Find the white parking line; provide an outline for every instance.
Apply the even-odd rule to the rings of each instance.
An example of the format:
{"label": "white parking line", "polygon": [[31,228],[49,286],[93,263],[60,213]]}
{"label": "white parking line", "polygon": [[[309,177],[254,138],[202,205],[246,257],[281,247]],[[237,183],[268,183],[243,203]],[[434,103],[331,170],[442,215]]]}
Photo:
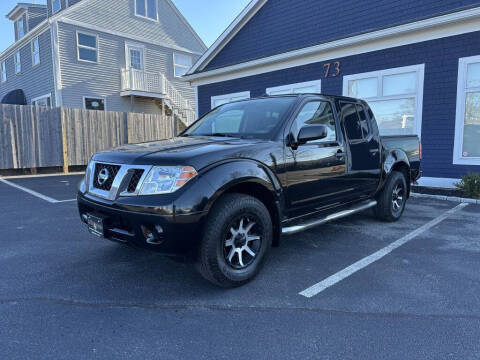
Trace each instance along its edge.
{"label": "white parking line", "polygon": [[375,253],[359,261],[309,288],[299,293],[299,295],[309,298],[313,297],[350,276],[381,259],[396,249],[404,245],[418,236],[434,227],[458,211],[468,206],[470,204],[463,203],[450,210],[433,220],[407,235]]}
{"label": "white parking line", "polygon": [[76,201],[76,199],[62,200],[57,200],[37,192],[32,190],[16,184],[4,179],[0,178],[0,182],[25,192],[31,195],[53,204],[61,203],[70,202]]}

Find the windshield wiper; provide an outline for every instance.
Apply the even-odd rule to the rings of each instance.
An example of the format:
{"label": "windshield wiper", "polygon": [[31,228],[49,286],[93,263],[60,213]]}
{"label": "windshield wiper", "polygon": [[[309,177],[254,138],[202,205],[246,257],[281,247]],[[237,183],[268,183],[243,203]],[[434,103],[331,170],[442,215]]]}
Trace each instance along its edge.
{"label": "windshield wiper", "polygon": [[199,136],[216,137],[231,137],[235,138],[240,136],[235,136],[231,134],[221,133],[213,133],[211,134],[199,134],[195,136]]}

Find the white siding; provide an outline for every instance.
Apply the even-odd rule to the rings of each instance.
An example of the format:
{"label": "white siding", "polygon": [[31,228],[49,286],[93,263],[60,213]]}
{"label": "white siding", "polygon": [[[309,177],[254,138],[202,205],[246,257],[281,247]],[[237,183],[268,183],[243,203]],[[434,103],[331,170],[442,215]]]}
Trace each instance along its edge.
{"label": "white siding", "polygon": [[94,25],[98,27],[118,32],[127,33],[141,37],[146,41],[159,42],[187,49],[193,52],[203,53],[205,49],[204,45],[200,42],[172,7],[168,0],[158,0],[158,5],[159,21],[157,22],[135,16],[135,0],[91,0],[84,6],[80,6],[74,11],[65,16],[71,20]]}
{"label": "white siding", "polygon": [[[60,63],[62,82],[62,97],[64,106],[79,108],[83,107],[83,96],[98,96],[106,98],[107,110],[112,111],[153,112],[159,111],[153,100],[136,100],[132,109],[130,98],[120,96],[121,88],[121,69],[125,67],[125,41],[132,42],[121,37],[94,31],[59,22]],[[183,96],[194,104],[194,90],[185,82],[173,77],[173,50],[158,46],[145,44],[145,71],[150,72],[159,72],[165,74]],[[92,64],[78,61],[76,51],[76,31],[84,31],[98,36],[98,63]]]}
{"label": "white siding", "polygon": [[[39,35],[40,53],[40,66],[32,67],[31,41],[25,43],[20,49],[22,69],[21,74],[16,76],[14,66],[14,56],[15,52],[6,57],[7,82],[0,84],[0,100],[8,93],[13,90],[19,89],[23,90],[27,99],[27,103],[30,104],[32,99],[44,95],[48,93],[52,93],[52,102],[55,103],[54,95],[53,72],[50,29]],[[6,59],[0,58],[0,62]]]}

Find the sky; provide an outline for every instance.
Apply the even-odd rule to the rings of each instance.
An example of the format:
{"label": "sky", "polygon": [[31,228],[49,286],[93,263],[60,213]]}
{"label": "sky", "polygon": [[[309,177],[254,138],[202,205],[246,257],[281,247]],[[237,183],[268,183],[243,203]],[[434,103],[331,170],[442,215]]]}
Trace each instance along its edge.
{"label": "sky", "polygon": [[[208,47],[210,46],[249,2],[249,0],[172,0],[180,11],[187,19]],[[33,2],[33,0],[0,0],[0,52],[4,50],[14,42],[13,23],[4,16],[15,7],[18,2]],[[35,0],[39,4],[45,4],[47,0]]]}

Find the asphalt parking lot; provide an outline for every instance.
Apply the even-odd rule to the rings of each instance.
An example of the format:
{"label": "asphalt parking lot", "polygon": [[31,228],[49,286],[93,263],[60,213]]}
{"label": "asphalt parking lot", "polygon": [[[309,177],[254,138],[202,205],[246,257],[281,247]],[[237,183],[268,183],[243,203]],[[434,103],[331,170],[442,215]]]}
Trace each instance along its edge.
{"label": "asphalt parking lot", "polygon": [[[255,281],[242,288],[231,290],[218,289],[201,278],[191,265],[175,262],[159,255],[101,240],[90,235],[78,219],[74,197],[80,176],[9,179],[0,183],[0,359],[11,359],[258,359],[480,359],[480,206],[425,199],[411,199],[402,221],[392,224],[379,223],[369,211],[298,235],[283,238],[282,247],[273,249],[263,271]],[[300,293],[312,288],[309,298]]]}

